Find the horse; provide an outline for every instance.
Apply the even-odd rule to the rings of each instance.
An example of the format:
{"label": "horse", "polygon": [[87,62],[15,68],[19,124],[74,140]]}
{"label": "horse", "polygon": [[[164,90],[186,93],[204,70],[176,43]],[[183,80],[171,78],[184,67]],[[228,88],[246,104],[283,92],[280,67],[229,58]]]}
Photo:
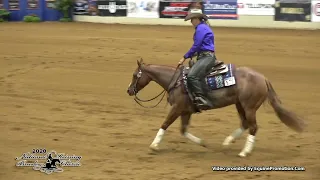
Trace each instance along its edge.
{"label": "horse", "polygon": [[60,164],[60,160],[58,159],[52,159],[51,162],[49,160],[46,164],[46,168],[48,169],[55,168],[58,166],[56,166],[56,162],[59,162]]}
{"label": "horse", "polygon": [[[240,126],[224,139],[222,145],[226,147],[240,138],[243,133],[247,130],[249,131],[245,144],[238,156],[242,157],[246,157],[252,153],[258,129],[256,118],[256,112],[264,102],[268,101],[277,116],[286,126],[299,133],[304,131],[306,124],[304,120],[293,112],[285,108],[270,82],[264,75],[248,67],[238,67],[233,64],[226,64],[222,61],[217,61],[213,67],[208,68],[206,77],[202,81],[208,98],[212,101],[213,107],[204,111],[221,108],[232,105],[235,105],[241,121]],[[135,96],[135,101],[141,105],[138,100],[140,100],[137,96],[138,92],[148,85],[152,80],[163,88],[163,92],[168,95],[167,100],[171,107],[167,116],[162,124],[149,148],[154,151],[160,151],[159,145],[167,129],[177,118],[181,117],[181,124],[180,131],[182,136],[203,147],[207,147],[206,143],[201,139],[188,132],[187,130],[192,114],[203,112],[193,104],[193,95],[188,91],[188,87],[186,82],[188,71],[192,66],[191,59],[188,66],[183,65],[175,67],[164,65],[148,64],[144,63],[142,58],[136,62],[138,66],[134,71],[132,79],[127,90],[128,96]]]}

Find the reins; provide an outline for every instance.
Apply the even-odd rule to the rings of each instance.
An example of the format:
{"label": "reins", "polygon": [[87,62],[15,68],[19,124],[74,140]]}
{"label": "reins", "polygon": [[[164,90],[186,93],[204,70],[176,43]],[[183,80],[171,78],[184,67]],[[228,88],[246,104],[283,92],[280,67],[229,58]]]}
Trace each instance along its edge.
{"label": "reins", "polygon": [[[158,106],[162,101],[165,96],[166,92],[165,88],[161,93],[156,96],[152,98],[147,100],[143,100],[137,97],[137,93],[135,93],[135,99],[134,97],[135,102],[141,106],[141,107],[148,108],[154,108]],[[162,96],[160,100],[156,105],[150,106],[145,106],[140,103],[143,102],[149,102],[161,96],[162,94]],[[176,73],[181,64],[177,64],[179,65],[177,66],[173,75],[170,81],[169,86],[170,86],[173,80],[176,75]],[[169,89],[168,90],[169,93],[173,87],[174,87],[178,80],[178,79],[177,77],[176,81],[173,86]]]}
{"label": "reins", "polygon": [[[139,99],[135,93],[135,99],[134,97],[135,102],[141,106],[141,107],[148,108],[153,108],[158,106],[162,101],[165,96],[165,90],[162,91],[162,92],[155,97],[147,100],[141,100],[140,97]],[[150,106],[145,106],[140,103],[143,102],[148,102],[153,100],[159,97],[162,93],[163,94],[160,100],[156,105]]]}

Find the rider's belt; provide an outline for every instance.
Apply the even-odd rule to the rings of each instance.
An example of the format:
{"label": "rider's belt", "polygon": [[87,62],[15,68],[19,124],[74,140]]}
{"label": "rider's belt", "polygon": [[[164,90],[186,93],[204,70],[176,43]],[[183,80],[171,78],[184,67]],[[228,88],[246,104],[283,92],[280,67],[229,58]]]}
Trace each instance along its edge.
{"label": "rider's belt", "polygon": [[203,51],[199,53],[198,52],[198,56],[213,56],[214,55],[214,51]]}
{"label": "rider's belt", "polygon": [[205,56],[209,56],[214,57],[215,53],[214,55],[214,51],[202,51],[198,53],[197,58],[198,59]]}

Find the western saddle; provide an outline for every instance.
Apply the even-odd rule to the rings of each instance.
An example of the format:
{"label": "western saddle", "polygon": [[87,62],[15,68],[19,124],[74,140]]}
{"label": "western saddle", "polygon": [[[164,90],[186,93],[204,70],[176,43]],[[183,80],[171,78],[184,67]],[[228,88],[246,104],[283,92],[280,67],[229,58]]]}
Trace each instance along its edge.
{"label": "western saddle", "polygon": [[[223,74],[227,72],[228,72],[228,66],[223,63],[225,62],[217,60],[216,59],[215,63],[211,69],[207,72],[207,76],[214,76],[218,74]],[[189,63],[189,68],[191,68],[193,66],[194,62],[195,61],[190,60]]]}

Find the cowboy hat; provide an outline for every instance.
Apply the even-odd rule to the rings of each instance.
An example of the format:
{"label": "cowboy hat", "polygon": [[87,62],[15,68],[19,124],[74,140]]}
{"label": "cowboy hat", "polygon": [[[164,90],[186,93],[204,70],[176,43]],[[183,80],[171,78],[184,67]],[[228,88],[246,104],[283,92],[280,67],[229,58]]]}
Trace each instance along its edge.
{"label": "cowboy hat", "polygon": [[202,18],[206,20],[209,18],[204,14],[203,14],[201,9],[191,9],[187,16],[185,17],[184,21],[187,21],[194,18]]}

